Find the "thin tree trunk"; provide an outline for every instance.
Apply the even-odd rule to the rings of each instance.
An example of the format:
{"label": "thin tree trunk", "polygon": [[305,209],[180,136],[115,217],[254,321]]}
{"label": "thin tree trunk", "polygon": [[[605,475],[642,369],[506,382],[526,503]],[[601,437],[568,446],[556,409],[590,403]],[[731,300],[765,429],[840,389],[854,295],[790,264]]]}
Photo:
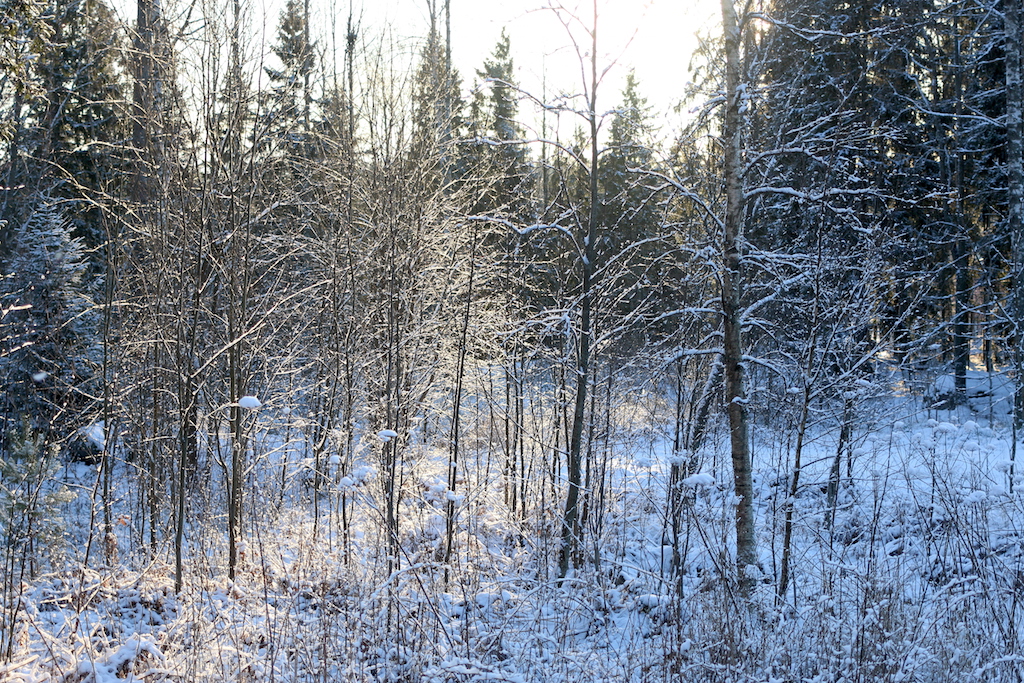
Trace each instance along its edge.
{"label": "thin tree trunk", "polygon": [[838,504],[838,496],[841,479],[841,462],[843,453],[847,450],[852,436],[853,400],[847,397],[844,401],[843,416],[836,453],[830,473],[827,486],[826,515],[825,524],[827,528],[831,529],[833,525],[835,512]]}
{"label": "thin tree trunk", "polygon": [[964,69],[961,57],[958,19],[954,19],[954,27],[958,35],[954,38],[956,75],[953,80],[956,90],[954,129],[955,133],[952,142],[955,146],[950,155],[952,166],[952,182],[956,195],[952,222],[957,231],[954,252],[955,283],[954,304],[954,343],[955,393],[957,402],[967,403],[967,374],[970,363],[971,326],[970,321],[970,299],[972,288],[970,268],[970,243],[964,218],[964,154],[961,149],[960,132],[964,93]]}
{"label": "thin tree trunk", "polygon": [[590,153],[589,184],[590,208],[581,264],[582,278],[581,327],[577,353],[576,392],[572,426],[567,457],[568,475],[568,488],[562,527],[562,540],[559,564],[559,578],[566,578],[579,542],[579,500],[581,480],[582,440],[591,359],[593,287],[596,233],[599,204],[597,171],[598,167],[598,125],[596,109],[598,80],[597,73],[597,2],[594,0],[591,33],[589,110],[587,115],[590,128]]}
{"label": "thin tree trunk", "polygon": [[[458,356],[455,392],[453,403],[452,421],[448,475],[448,494],[446,504],[446,538],[443,562],[450,563],[456,533],[457,507],[454,494],[458,478],[457,469],[461,466],[459,460],[461,403],[463,390],[468,342],[468,330],[470,321],[476,261],[476,253],[477,239],[474,231],[470,238],[472,242],[464,316],[462,326]],[[445,582],[448,582],[448,569],[445,568]]]}
{"label": "thin tree trunk", "polygon": [[[232,344],[228,354],[228,362],[230,415],[229,420],[232,437],[231,448],[231,466],[228,507],[229,556],[228,573],[229,579],[234,580],[238,561],[239,537],[242,521],[242,489],[243,479],[242,475],[245,446],[242,436],[242,412],[238,402],[241,396],[240,390],[241,382],[238,344]],[[228,339],[236,340],[238,331],[235,325],[236,314],[234,302],[230,302],[228,310]]]}
{"label": "thin tree trunk", "polygon": [[[1022,0],[1006,0],[1004,9],[1005,23],[1005,54],[1007,148],[1008,154],[1007,174],[1009,202],[1008,219],[1013,247],[1013,279],[1012,323],[1015,340],[1015,355],[1014,439],[1011,451],[1011,463],[1015,463],[1016,449],[1016,434],[1024,425],[1024,224],[1024,162],[1022,108],[1024,97],[1021,80],[1022,76],[1020,22]],[[1013,474],[1011,465],[1011,482]]]}
{"label": "thin tree trunk", "polygon": [[742,241],[745,205],[743,188],[741,110],[742,102],[740,50],[741,32],[732,0],[721,0],[726,52],[726,104],[722,141],[725,152],[724,168],[726,192],[726,210],[723,235],[722,304],[723,313],[725,398],[729,422],[731,453],[735,494],[738,499],[736,506],[736,559],[740,587],[747,593],[753,585],[752,572],[748,568],[758,566],[754,521],[752,472],[744,378],[741,298]]}
{"label": "thin tree trunk", "polygon": [[159,6],[152,0],[137,0],[137,33],[135,43],[135,54],[136,64],[133,94],[132,141],[135,156],[134,165],[134,175],[131,185],[131,199],[136,203],[145,203],[151,200],[152,177],[150,172],[152,141],[155,132],[152,128],[156,119],[154,108],[156,82],[156,33],[154,24],[158,19]]}
{"label": "thin tree trunk", "polygon": [[[811,399],[811,388],[808,383],[804,388],[800,416],[797,428],[797,439],[795,448],[793,466],[788,494],[784,504],[785,508],[782,553],[780,576],[777,588],[777,594],[780,600],[784,598],[790,579],[790,569],[791,563],[793,522],[795,510],[795,500],[799,490],[800,478],[802,471],[802,452],[805,439]],[[813,362],[814,348],[812,343],[811,359],[808,363]]]}
{"label": "thin tree trunk", "polygon": [[707,431],[707,426],[710,419],[711,408],[718,390],[723,374],[723,366],[720,358],[716,358],[713,362],[701,393],[697,400],[691,416],[686,443],[686,448],[689,452],[691,458],[695,458],[696,452],[700,449]]}

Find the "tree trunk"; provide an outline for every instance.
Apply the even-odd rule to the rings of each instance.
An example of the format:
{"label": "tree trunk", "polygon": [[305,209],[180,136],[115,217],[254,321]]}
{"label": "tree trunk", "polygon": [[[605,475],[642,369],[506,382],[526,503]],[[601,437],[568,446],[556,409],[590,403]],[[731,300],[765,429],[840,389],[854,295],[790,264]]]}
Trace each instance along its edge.
{"label": "tree trunk", "polygon": [[753,585],[752,572],[748,568],[758,566],[754,522],[752,470],[747,419],[747,401],[744,390],[741,295],[742,241],[745,205],[743,188],[741,110],[742,101],[740,50],[741,32],[732,0],[721,0],[726,52],[726,105],[722,141],[725,152],[724,169],[726,192],[726,210],[723,233],[721,287],[723,317],[725,398],[729,423],[732,463],[736,504],[736,556],[739,584],[746,593]]}
{"label": "tree trunk", "polygon": [[972,286],[970,268],[970,254],[969,223],[965,219],[965,199],[964,175],[965,155],[961,138],[961,119],[963,115],[964,83],[964,68],[961,57],[958,19],[954,18],[954,27],[957,35],[954,39],[954,54],[956,75],[953,80],[955,89],[954,120],[954,148],[949,156],[952,167],[952,183],[956,198],[952,223],[956,229],[954,252],[955,281],[953,334],[955,391],[957,403],[967,403],[967,375],[970,364],[971,327],[970,316]]}
{"label": "tree trunk", "polygon": [[589,189],[590,207],[581,263],[582,288],[581,305],[581,327],[577,354],[576,391],[572,426],[567,457],[568,475],[568,489],[562,527],[562,541],[559,565],[559,578],[564,578],[567,574],[579,541],[579,498],[581,481],[582,441],[591,357],[593,288],[596,230],[599,202],[597,178],[598,152],[596,100],[598,80],[597,73],[597,2],[593,2],[593,23],[591,29],[591,48],[590,57],[591,79],[587,115],[590,128],[590,148]]}
{"label": "tree trunk", "polygon": [[1010,481],[1012,486],[1016,457],[1017,435],[1024,423],[1024,337],[1021,330],[1024,319],[1024,232],[1021,225],[1024,218],[1024,164],[1022,142],[1024,127],[1022,120],[1022,109],[1024,97],[1021,80],[1021,41],[1020,30],[1021,0],[1007,0],[1005,4],[1005,54],[1007,150],[1008,154],[1007,175],[1009,205],[1007,218],[1011,233],[1013,273],[1012,282],[1011,322],[1015,339],[1014,350],[1015,378],[1016,383],[1014,399],[1013,442],[1011,449]]}
{"label": "tree trunk", "polygon": [[1007,167],[1008,195],[1009,200],[1008,219],[1013,246],[1013,281],[1012,322],[1015,339],[1015,368],[1016,382],[1014,408],[1014,426],[1017,431],[1024,425],[1024,383],[1022,379],[1024,368],[1024,335],[1021,331],[1024,313],[1024,232],[1021,225],[1024,220],[1024,164],[1022,158],[1022,106],[1021,51],[1020,21],[1022,0],[1007,0],[1005,4],[1005,29],[1006,127],[1008,159]]}
{"label": "tree trunk", "polygon": [[[792,545],[792,537],[794,522],[795,500],[799,490],[800,478],[802,471],[802,452],[806,434],[811,401],[811,387],[806,381],[803,391],[800,415],[797,427],[797,439],[795,447],[790,484],[784,504],[785,511],[782,550],[781,568],[777,588],[778,599],[783,600],[790,581],[791,571]],[[808,365],[814,361],[814,347],[813,343]]]}
{"label": "tree trunk", "polygon": [[[446,536],[443,562],[447,564],[451,562],[454,541],[457,531],[457,517],[458,507],[454,494],[458,479],[458,468],[463,466],[460,462],[460,427],[461,405],[464,384],[466,360],[468,345],[468,331],[471,318],[474,279],[475,275],[477,238],[474,230],[470,235],[471,242],[469,270],[464,314],[459,344],[455,388],[453,400],[448,477],[448,496],[446,504]],[[446,585],[449,577],[447,566],[444,573]]]}
{"label": "tree trunk", "polygon": [[154,133],[153,127],[156,120],[154,92],[156,88],[156,33],[154,25],[158,18],[159,6],[152,0],[137,0],[137,23],[135,45],[135,65],[132,120],[132,144],[135,156],[132,182],[130,187],[131,199],[136,203],[146,203],[152,199],[151,156]]}

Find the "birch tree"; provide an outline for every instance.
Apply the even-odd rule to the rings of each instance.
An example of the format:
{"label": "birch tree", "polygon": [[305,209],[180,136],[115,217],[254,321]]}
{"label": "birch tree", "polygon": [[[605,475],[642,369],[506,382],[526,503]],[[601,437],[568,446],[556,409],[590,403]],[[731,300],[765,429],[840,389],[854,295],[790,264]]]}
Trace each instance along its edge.
{"label": "birch tree", "polygon": [[743,267],[745,204],[743,140],[743,116],[748,84],[743,81],[743,64],[741,60],[742,31],[733,0],[721,0],[726,65],[725,98],[721,140],[726,201],[723,224],[721,290],[725,394],[724,398],[728,417],[734,491],[736,498],[736,560],[740,587],[749,592],[758,573],[757,545],[755,531],[752,468],[749,435],[747,399],[744,383],[745,365],[741,306]]}

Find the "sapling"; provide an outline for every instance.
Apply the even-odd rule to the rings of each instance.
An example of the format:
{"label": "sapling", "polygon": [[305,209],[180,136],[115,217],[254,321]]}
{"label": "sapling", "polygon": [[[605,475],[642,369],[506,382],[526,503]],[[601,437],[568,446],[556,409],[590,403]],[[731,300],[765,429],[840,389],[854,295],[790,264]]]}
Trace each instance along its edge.
{"label": "sapling", "polygon": [[7,450],[0,462],[0,536],[2,540],[3,580],[0,597],[0,660],[9,660],[13,655],[17,618],[20,611],[23,580],[36,575],[41,554],[58,554],[63,537],[60,507],[74,498],[74,494],[54,479],[60,466],[58,446],[47,444],[44,435],[31,429],[26,420],[21,431],[9,437]]}

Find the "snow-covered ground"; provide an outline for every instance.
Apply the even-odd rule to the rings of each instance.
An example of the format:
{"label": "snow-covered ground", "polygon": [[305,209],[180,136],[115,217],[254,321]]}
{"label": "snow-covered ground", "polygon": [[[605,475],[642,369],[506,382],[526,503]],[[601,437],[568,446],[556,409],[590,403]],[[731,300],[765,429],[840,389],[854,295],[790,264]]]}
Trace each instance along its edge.
{"label": "snow-covered ground", "polygon": [[[154,554],[148,553],[130,515],[139,514],[131,463],[124,463],[115,515],[119,559],[103,565],[104,550],[95,542],[85,565],[86,541],[100,514],[92,505],[96,468],[69,465],[58,476],[79,495],[61,507],[68,540],[51,565],[19,579],[7,575],[4,585],[0,680],[117,683],[125,681],[898,681],[1020,681],[1024,671],[1024,482],[1012,445],[1007,383],[973,372],[967,405],[940,405],[946,377],[857,400],[850,439],[840,448],[838,423],[825,415],[807,433],[799,491],[793,500],[792,582],[783,597],[777,596],[794,440],[792,420],[753,421],[762,581],[747,600],[735,590],[730,552],[733,504],[726,435],[714,431],[682,481],[683,498],[674,525],[667,511],[671,442],[660,396],[638,395],[614,412],[607,450],[605,486],[592,488],[578,568],[564,581],[556,580],[561,496],[536,471],[525,513],[509,511],[502,456],[483,417],[477,417],[453,492],[448,487],[448,451],[432,442],[413,442],[402,455],[403,497],[398,507],[399,557],[389,555],[377,452],[399,434],[367,434],[350,469],[336,457],[325,462],[328,485],[315,515],[310,490],[301,486],[309,452],[287,444],[279,424],[260,433],[241,562],[235,581],[227,580],[224,517],[220,500],[195,501],[183,590],[175,594],[169,527]],[[459,513],[451,560],[443,563],[448,504]],[[839,487],[828,492],[838,457]]]}

